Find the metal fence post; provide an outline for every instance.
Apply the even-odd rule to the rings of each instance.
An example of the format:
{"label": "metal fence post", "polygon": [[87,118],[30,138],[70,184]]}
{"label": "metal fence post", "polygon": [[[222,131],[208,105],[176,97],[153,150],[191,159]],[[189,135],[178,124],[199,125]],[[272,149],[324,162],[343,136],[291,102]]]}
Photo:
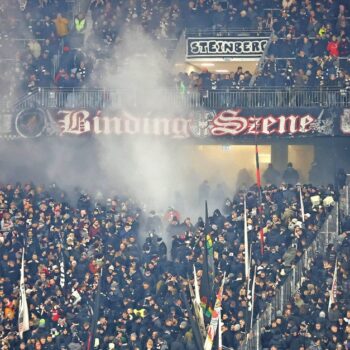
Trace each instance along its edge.
{"label": "metal fence post", "polygon": [[326,223],[326,247],[328,246],[329,242],[329,226],[330,216],[328,216]]}
{"label": "metal fence post", "polygon": [[291,291],[292,295],[295,292],[296,288],[296,267],[294,267],[292,272]]}
{"label": "metal fence post", "polygon": [[258,318],[256,324],[257,328],[256,326],[257,329],[256,336],[256,349],[259,350],[260,348],[260,318]]}
{"label": "metal fence post", "polygon": [[284,305],[283,306],[284,292],[284,285],[281,286],[280,302],[280,310],[282,310]]}
{"label": "metal fence post", "polygon": [[349,216],[349,185],[346,185],[345,192],[346,190],[346,216]]}
{"label": "metal fence post", "polygon": [[336,232],[334,236],[336,236],[336,238],[339,232],[339,216],[338,218],[339,212],[339,202],[336,202],[335,208],[336,210],[335,216],[336,220]]}

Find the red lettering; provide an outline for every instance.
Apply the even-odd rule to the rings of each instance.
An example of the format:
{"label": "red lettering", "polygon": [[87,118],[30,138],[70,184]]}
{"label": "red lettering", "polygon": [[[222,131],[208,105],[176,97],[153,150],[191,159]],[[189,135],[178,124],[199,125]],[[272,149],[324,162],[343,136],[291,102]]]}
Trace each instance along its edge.
{"label": "red lettering", "polygon": [[243,134],[248,126],[248,122],[246,118],[239,116],[240,110],[228,110],[219,113],[215,116],[210,126],[212,135],[215,136],[231,135],[235,136],[236,135]]}
{"label": "red lettering", "polygon": [[307,133],[311,131],[311,127],[315,120],[315,118],[309,115],[306,115],[300,118],[299,128],[299,132],[303,133]]}
{"label": "red lettering", "polygon": [[[119,135],[123,134],[134,135],[144,135],[165,136],[179,138],[186,138],[190,136],[193,131],[191,127],[194,123],[191,119],[179,118],[160,118],[138,117],[133,116],[126,113],[122,116],[103,116],[100,110],[93,117],[88,110],[83,110],[76,111],[68,110],[60,110],[57,115],[62,134],[70,134],[77,135],[89,133],[105,135]],[[283,135],[288,134],[293,135],[299,133],[305,134],[313,131],[313,125],[316,118],[309,114],[303,115],[287,115],[275,116],[271,114],[257,117],[253,116],[242,116],[240,109],[231,109],[218,112],[210,122],[208,118],[204,121],[200,121],[199,127],[201,135],[225,136],[226,135],[236,136],[241,135],[269,135],[276,134]],[[343,116],[343,133],[346,116]]]}
{"label": "red lettering", "polygon": [[270,115],[267,118],[263,118],[262,121],[262,126],[261,133],[265,135],[270,135],[276,132],[276,129],[271,129],[271,127],[277,123],[279,122],[278,118],[276,118]]}
{"label": "red lettering", "polygon": [[248,130],[246,133],[246,134],[251,135],[259,135],[260,133],[261,124],[264,118],[260,117],[258,117],[258,118],[254,116],[255,117],[249,117],[248,120]]}

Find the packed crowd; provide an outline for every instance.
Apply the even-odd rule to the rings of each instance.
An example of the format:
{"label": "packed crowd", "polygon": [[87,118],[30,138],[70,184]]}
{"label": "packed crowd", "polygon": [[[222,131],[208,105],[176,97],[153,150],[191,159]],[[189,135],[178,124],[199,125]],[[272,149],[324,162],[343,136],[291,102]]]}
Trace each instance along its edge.
{"label": "packed crowd", "polygon": [[19,2],[3,1],[0,5],[0,43],[1,47],[0,56],[0,66],[2,74],[0,79],[1,95],[2,101],[9,102],[13,102],[13,99],[27,92],[31,92],[40,86],[50,86],[53,80],[54,68],[54,63],[57,58],[59,47],[59,36],[56,30],[55,24],[53,16],[59,12],[64,12],[65,1],[55,2],[47,2],[43,1],[39,4],[29,0],[25,12],[21,11],[19,7]]}
{"label": "packed crowd", "polygon": [[262,30],[268,29],[268,23],[269,17],[265,9],[279,7],[279,1],[274,0],[254,1],[222,0],[218,1],[208,0],[201,0],[197,1],[191,0],[184,1],[172,0],[143,0],[139,1],[133,0],[124,1],[118,0],[107,1],[103,0],[93,0],[90,7],[93,23],[94,32],[101,40],[108,44],[114,42],[120,33],[122,28],[135,24],[140,24],[148,34],[157,39],[178,39],[184,29],[212,29],[216,30],[237,29],[247,30],[251,29]]}
{"label": "packed crowd", "polygon": [[309,1],[291,1],[282,1],[282,9],[271,16],[271,28],[274,34],[268,48],[267,57],[260,73],[255,82],[256,86],[289,86],[318,88],[323,87],[341,88],[350,90],[350,39],[349,4],[344,1],[313,2]]}
{"label": "packed crowd", "polygon": [[[195,79],[190,79],[195,85],[194,90],[220,90],[232,92],[238,90],[245,89],[249,86],[260,87],[294,87],[301,88],[306,87],[319,88],[326,87],[343,89],[350,93],[350,35],[349,6],[347,2],[343,1],[314,2],[310,1],[283,1],[282,4],[269,4],[274,11],[268,11],[264,27],[272,31],[271,41],[268,45],[267,54],[260,71],[251,82],[252,74],[241,71],[240,80],[235,76],[226,74],[218,77],[213,74],[210,79],[211,85],[197,80],[207,73],[200,74],[192,73]],[[184,84],[189,79],[185,75]]]}
{"label": "packed crowd", "polygon": [[202,92],[204,96],[206,91],[223,91],[230,92],[239,90],[243,90],[249,87],[252,75],[248,70],[244,71],[240,65],[235,72],[233,72],[222,74],[211,73],[207,70],[203,70],[202,72],[198,73],[197,72],[185,73],[182,72],[177,75],[174,80],[178,91],[182,93],[189,93]]}
{"label": "packed crowd", "polygon": [[[101,301],[95,343],[97,349],[196,349],[186,307],[180,291],[185,291],[189,300],[188,283],[193,284],[193,265],[200,281],[203,271],[204,230],[210,233],[213,244],[213,256],[215,264],[215,287],[219,287],[224,271],[227,277],[223,297],[223,345],[235,348],[245,339],[250,322],[249,303],[245,281],[243,231],[243,199],[246,194],[248,216],[247,223],[252,266],[257,266],[255,315],[264,310],[277,288],[284,280],[292,266],[315,237],[333,203],[334,193],[332,187],[322,188],[306,185],[302,187],[305,211],[304,224],[301,217],[298,186],[285,184],[265,186],[262,192],[262,210],[258,210],[259,196],[256,186],[237,192],[233,198],[227,198],[222,209],[215,210],[206,228],[202,217],[195,222],[170,207],[164,218],[152,211],[148,214],[129,198],[115,197],[96,200],[83,193],[75,205],[70,204],[67,194],[56,186],[48,187],[21,184],[1,186],[0,198],[1,227],[0,240],[0,315],[1,349],[85,349],[91,329],[96,295],[99,288]],[[24,333],[24,339],[19,339],[17,323],[21,253],[25,249],[25,281],[30,317],[30,330]],[[259,227],[264,231],[264,243],[259,234]]]}
{"label": "packed crowd", "polygon": [[[282,350],[286,349],[297,350],[303,349],[314,350],[328,349],[333,350],[346,350],[350,348],[350,307],[348,295],[350,291],[349,276],[350,267],[349,262],[350,235],[349,231],[337,249],[332,243],[314,258],[310,269],[307,273],[301,287],[291,300],[273,321],[270,326],[263,329],[261,340],[263,349],[276,350]],[[335,299],[330,303],[331,293]],[[337,287],[332,286],[334,280]]]}

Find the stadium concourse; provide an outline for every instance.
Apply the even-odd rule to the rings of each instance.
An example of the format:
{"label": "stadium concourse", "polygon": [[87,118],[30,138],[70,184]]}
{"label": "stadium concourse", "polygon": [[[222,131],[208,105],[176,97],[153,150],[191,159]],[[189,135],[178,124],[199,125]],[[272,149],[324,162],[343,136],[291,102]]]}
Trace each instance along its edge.
{"label": "stadium concourse", "polygon": [[[83,193],[75,204],[68,203],[68,194],[55,186],[47,187],[16,183],[1,186],[0,199],[1,212],[0,279],[1,349],[197,349],[185,299],[190,300],[188,284],[194,285],[193,266],[196,267],[199,282],[205,270],[205,232],[211,236],[215,272],[214,291],[218,289],[225,273],[226,277],[222,299],[222,341],[224,346],[235,350],[246,339],[251,317],[245,276],[244,239],[244,198],[246,198],[249,245],[251,249],[251,279],[256,266],[256,290],[254,300],[254,318],[265,309],[293,266],[318,234],[319,229],[331,210],[336,194],[332,187],[318,188],[311,185],[302,186],[304,213],[304,223],[301,214],[299,187],[288,185],[264,187],[262,193],[262,211],[258,212],[259,192],[256,186],[239,191],[211,214],[206,226],[203,218],[194,221],[172,208],[163,219],[153,211],[146,212],[132,199],[112,195],[96,200]],[[328,298],[327,289],[331,280],[335,262],[339,264],[338,295],[348,293],[348,238],[344,238],[342,251],[336,252],[330,245],[315,262],[300,292],[282,314],[263,335],[263,344],[265,349],[336,349],[346,349],[350,335],[349,319],[350,311],[346,304],[335,303],[327,313]],[[24,265],[24,282],[29,314],[29,329],[19,336],[18,312],[21,289],[19,285],[22,256]],[[95,348],[91,344],[91,336],[95,332]],[[302,334],[305,322],[308,326],[306,335]],[[320,342],[330,347],[314,347]],[[264,233],[263,243],[259,232],[261,227]]]}

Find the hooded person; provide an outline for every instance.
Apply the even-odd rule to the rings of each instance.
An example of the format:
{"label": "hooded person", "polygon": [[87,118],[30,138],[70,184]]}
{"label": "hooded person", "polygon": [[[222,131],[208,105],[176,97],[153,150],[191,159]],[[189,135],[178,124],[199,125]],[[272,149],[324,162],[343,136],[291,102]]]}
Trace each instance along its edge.
{"label": "hooded person", "polygon": [[271,184],[278,185],[280,181],[280,172],[273,167],[272,163],[270,163],[269,162],[268,167],[263,174],[263,178],[266,184]]}
{"label": "hooded person", "polygon": [[290,162],[289,162],[286,169],[283,173],[283,174],[282,178],[285,183],[291,185],[295,185],[299,180],[299,173],[293,168],[293,164]]}

